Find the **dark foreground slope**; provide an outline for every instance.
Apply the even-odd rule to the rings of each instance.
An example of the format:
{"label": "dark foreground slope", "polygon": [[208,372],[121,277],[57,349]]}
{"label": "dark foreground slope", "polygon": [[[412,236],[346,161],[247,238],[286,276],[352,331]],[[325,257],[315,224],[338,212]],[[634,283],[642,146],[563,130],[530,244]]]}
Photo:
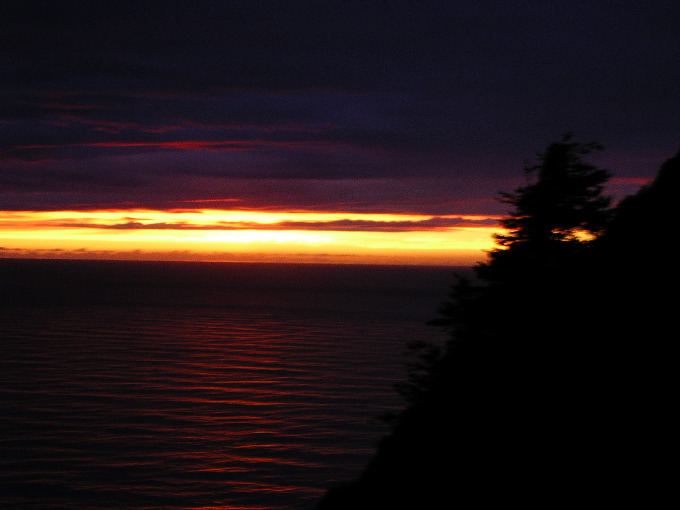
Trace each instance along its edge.
{"label": "dark foreground slope", "polygon": [[672,246],[680,236],[677,205],[680,192],[680,154],[664,164],[655,182],[621,203],[609,228],[587,254],[516,282],[479,290],[463,312],[475,327],[466,340],[453,343],[432,369],[429,388],[404,411],[357,482],[331,489],[318,505],[317,510],[403,508],[465,508],[512,503],[531,508],[547,508],[564,505],[634,504],[654,506],[670,491],[674,451],[677,354],[676,297],[680,280]]}

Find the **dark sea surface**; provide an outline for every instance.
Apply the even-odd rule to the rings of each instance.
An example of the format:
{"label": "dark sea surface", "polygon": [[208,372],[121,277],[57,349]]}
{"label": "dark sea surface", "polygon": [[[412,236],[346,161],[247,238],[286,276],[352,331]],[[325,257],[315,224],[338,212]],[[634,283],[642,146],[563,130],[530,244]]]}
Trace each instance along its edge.
{"label": "dark sea surface", "polygon": [[329,486],[356,477],[371,457],[378,441],[389,429],[375,417],[404,406],[392,386],[405,379],[406,345],[411,340],[441,340],[443,333],[425,325],[447,293],[455,269],[437,267],[8,260],[0,261],[0,509],[311,509]]}

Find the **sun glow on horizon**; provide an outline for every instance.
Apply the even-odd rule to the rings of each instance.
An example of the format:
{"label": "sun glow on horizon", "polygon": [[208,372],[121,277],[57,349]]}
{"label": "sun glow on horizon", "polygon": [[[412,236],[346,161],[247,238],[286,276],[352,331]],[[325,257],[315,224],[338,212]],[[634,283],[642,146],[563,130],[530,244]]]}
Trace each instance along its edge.
{"label": "sun glow on horizon", "polygon": [[495,217],[468,215],[441,215],[334,212],[195,209],[154,210],[142,209],[45,211],[0,211],[0,256],[109,258],[146,259],[289,261],[308,262],[312,261],[374,263],[449,264],[476,262],[483,258],[483,252],[493,246],[492,234],[498,231]]}

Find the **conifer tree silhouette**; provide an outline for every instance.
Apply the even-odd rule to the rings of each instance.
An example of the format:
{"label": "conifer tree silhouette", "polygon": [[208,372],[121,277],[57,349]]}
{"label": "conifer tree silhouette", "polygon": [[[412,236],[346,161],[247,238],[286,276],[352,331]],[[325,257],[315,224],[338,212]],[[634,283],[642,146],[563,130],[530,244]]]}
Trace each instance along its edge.
{"label": "conifer tree silhouette", "polygon": [[501,193],[502,202],[514,207],[501,222],[504,232],[494,236],[499,247],[489,253],[491,260],[477,267],[477,275],[485,279],[506,278],[513,275],[524,278],[527,269],[554,266],[583,250],[604,231],[610,216],[610,199],[602,195],[604,183],[610,178],[609,172],[584,161],[583,157],[602,148],[597,142],[584,143],[574,142],[572,133],[566,133],[559,142],[551,143],[544,152],[538,154],[538,162],[524,168],[528,178],[535,178],[535,182],[519,188],[512,193]]}

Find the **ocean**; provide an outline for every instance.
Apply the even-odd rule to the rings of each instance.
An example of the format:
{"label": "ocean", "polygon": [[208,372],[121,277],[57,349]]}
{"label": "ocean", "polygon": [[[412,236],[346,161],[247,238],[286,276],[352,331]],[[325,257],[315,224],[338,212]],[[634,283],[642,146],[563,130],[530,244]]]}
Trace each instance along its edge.
{"label": "ocean", "polygon": [[415,266],[379,266],[99,261],[0,259],[0,507],[4,509],[159,509],[310,510],[330,486],[357,477],[389,427],[377,417],[405,407],[393,386],[406,378],[406,345],[413,340],[444,341],[444,333],[427,325],[454,280],[454,268]]}

